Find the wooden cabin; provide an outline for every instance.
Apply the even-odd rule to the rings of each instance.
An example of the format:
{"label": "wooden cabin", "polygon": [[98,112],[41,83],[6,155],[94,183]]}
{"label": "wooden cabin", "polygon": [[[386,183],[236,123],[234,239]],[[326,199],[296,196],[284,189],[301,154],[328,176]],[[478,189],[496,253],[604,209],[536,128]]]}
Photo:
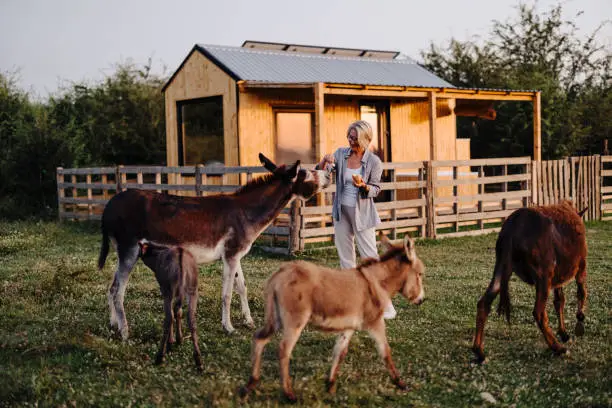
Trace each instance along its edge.
{"label": "wooden cabin", "polygon": [[470,160],[470,139],[457,138],[456,116],[475,116],[494,119],[493,101],[521,101],[534,102],[534,159],[540,160],[540,92],[458,88],[436,76],[399,52],[245,41],[241,47],[196,44],[164,87],[166,112],[167,166],[220,163],[230,166],[259,165],[258,153],[262,152],[279,163],[289,163],[299,158],[304,163],[313,163],[340,146],[346,146],[346,128],[353,120],[366,119],[373,125],[375,136],[371,147],[386,162],[405,162],[429,160]]}

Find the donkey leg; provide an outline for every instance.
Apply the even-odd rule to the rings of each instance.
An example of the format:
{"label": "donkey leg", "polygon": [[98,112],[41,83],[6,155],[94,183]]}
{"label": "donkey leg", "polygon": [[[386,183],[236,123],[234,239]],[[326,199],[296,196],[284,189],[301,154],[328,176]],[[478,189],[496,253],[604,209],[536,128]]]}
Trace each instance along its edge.
{"label": "donkey leg", "polygon": [[394,364],[391,355],[391,351],[386,337],[385,326],[384,322],[381,318],[368,329],[370,336],[375,340],[379,354],[382,358],[390,374],[393,383],[401,390],[407,390],[407,386],[400,378],[399,373]]}
{"label": "donkey leg", "polygon": [[584,319],[585,321],[584,309],[587,297],[586,276],[586,265],[583,261],[580,266],[580,269],[576,276],[577,292],[577,311],[576,315],[577,319],[575,330],[576,336],[580,336],[584,335]]}
{"label": "donkey leg", "polygon": [[174,333],[175,332],[171,333],[169,341],[171,343],[175,343],[179,346],[181,344],[183,339],[182,330],[182,317],[183,313],[182,311],[183,301],[183,297],[181,293],[180,295],[175,298],[174,305],[174,321],[175,325],[176,337],[175,338]]}
{"label": "donkey leg", "polygon": [[570,338],[566,330],[564,318],[564,314],[565,298],[563,288],[559,287],[554,289],[554,306],[559,320],[557,332],[562,342],[567,342]]}
{"label": "donkey leg", "polygon": [[172,331],[172,322],[173,318],[172,303],[172,296],[164,296],[164,314],[165,314],[163,330],[163,334],[159,350],[156,357],[155,364],[159,365],[159,364],[163,363],[164,359],[166,353],[170,335]]}
{"label": "donkey leg", "polygon": [[126,248],[121,246],[117,249],[119,260],[117,269],[115,273],[114,279],[109,291],[108,297],[111,310],[111,327],[115,321],[123,340],[127,339],[129,335],[128,325],[124,309],[124,297],[130,273],[138,259],[138,245],[133,245]]}
{"label": "donkey leg", "polygon": [[224,268],[223,272],[222,295],[222,325],[228,334],[234,333],[234,329],[231,323],[230,311],[233,287],[234,285],[234,281],[237,271],[238,260],[234,257],[223,257]]}
{"label": "donkey leg", "polygon": [[340,334],[337,338],[336,343],[334,347],[332,364],[329,377],[327,383],[327,391],[332,394],[335,394],[336,390],[336,379],[340,364],[341,364],[345,357],[348,351],[348,346],[351,338],[355,330],[347,330]]}
{"label": "donkey leg", "polygon": [[241,266],[240,261],[238,261],[237,272],[235,278],[235,284],[236,290],[240,297],[242,313],[245,320],[246,325],[250,328],[254,329],[255,325],[251,314],[248,302],[247,293],[247,289],[246,285],[245,280]]}
{"label": "donkey leg", "polygon": [[[546,305],[549,294],[548,282],[543,282],[540,280],[536,282],[536,300],[533,315],[544,337],[546,342],[555,354],[562,354],[566,352],[566,348],[557,341],[549,326],[549,321],[546,309]],[[544,276],[549,276],[548,274],[544,273]]]}
{"label": "donkey leg", "polygon": [[497,269],[484,295],[480,299],[477,305],[476,328],[476,333],[475,335],[472,349],[476,357],[476,362],[481,363],[485,361],[485,356],[483,348],[484,336],[484,330],[486,322],[491,310],[491,304],[497,296],[500,290],[502,275],[500,271],[498,274]]}
{"label": "donkey leg", "polygon": [[199,345],[196,324],[196,316],[198,297],[197,288],[193,292],[189,294],[188,299],[188,311],[187,320],[192,339],[194,351],[193,352],[194,361],[198,369],[202,370],[203,367]]}
{"label": "donkey leg", "polygon": [[306,318],[303,322],[295,321],[297,327],[283,327],[283,337],[279,345],[279,360],[281,385],[285,396],[289,401],[293,402],[297,401],[292,386],[291,379],[289,375],[289,363],[292,351],[298,339],[308,320]]}
{"label": "donkey leg", "polygon": [[251,353],[252,369],[251,375],[246,386],[240,388],[239,393],[241,397],[244,397],[256,388],[260,380],[261,360],[262,354],[265,347],[270,341],[276,330],[273,326],[266,325],[255,332],[252,341],[252,349]]}

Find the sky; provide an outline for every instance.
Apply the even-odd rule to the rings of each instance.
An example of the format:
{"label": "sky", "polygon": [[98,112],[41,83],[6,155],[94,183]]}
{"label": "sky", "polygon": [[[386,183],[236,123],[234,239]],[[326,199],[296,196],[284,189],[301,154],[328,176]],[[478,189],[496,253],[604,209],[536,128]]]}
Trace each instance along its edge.
{"label": "sky", "polygon": [[[34,97],[45,98],[71,83],[84,81],[94,83],[113,73],[116,64],[131,61],[142,65],[152,58],[154,73],[169,75],[176,70],[195,43],[237,46],[249,40],[398,51],[420,61],[420,52],[428,48],[431,43],[443,45],[451,38],[466,40],[477,36],[484,37],[489,33],[493,20],[505,21],[516,14],[517,0],[308,0],[304,1],[276,0],[0,0],[0,73],[13,73],[19,87]],[[585,36],[606,19],[612,19],[612,0],[563,0],[565,17],[575,22]],[[546,11],[560,0],[537,0],[536,8]],[[610,45],[612,41],[612,23],[606,25],[601,37]]]}

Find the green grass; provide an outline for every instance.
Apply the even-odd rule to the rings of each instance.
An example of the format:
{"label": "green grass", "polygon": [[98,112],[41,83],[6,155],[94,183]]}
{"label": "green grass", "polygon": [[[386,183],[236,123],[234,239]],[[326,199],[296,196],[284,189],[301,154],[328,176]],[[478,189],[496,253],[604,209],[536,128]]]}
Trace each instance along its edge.
{"label": "green grass", "polygon": [[[97,271],[96,264],[100,243],[98,225],[23,222],[17,223],[0,222],[0,405],[87,406],[231,406],[239,404],[235,390],[249,378],[251,331],[241,323],[237,295],[232,306],[232,317],[237,333],[229,337],[222,330],[220,322],[221,263],[214,263],[200,268],[198,323],[205,370],[200,374],[194,368],[189,340],[171,353],[163,367],[152,364],[161,334],[162,302],[154,275],[140,263],[132,273],[126,297],[126,309],[131,331],[129,341],[121,342],[108,328],[107,291],[116,259],[111,255],[103,272]],[[417,250],[427,267],[425,284],[428,301],[418,308],[396,296],[395,303],[399,318],[388,322],[388,335],[396,365],[412,390],[405,393],[396,391],[375,351],[374,344],[364,332],[354,336],[338,379],[337,395],[326,395],[324,381],[328,371],[335,337],[306,329],[292,354],[291,371],[299,403],[308,406],[399,406],[434,407],[487,406],[480,393],[489,392],[500,406],[534,407],[589,406],[612,406],[611,275],[612,222],[588,224],[589,257],[588,278],[589,294],[585,337],[571,340],[569,356],[552,357],[532,319],[534,289],[513,279],[510,287],[513,310],[511,326],[493,313],[485,330],[485,349],[490,361],[482,366],[471,365],[471,347],[477,299],[483,294],[493,271],[495,235],[417,242]],[[266,277],[288,258],[269,255],[255,249],[243,261],[252,312],[258,325],[263,319],[262,287]],[[244,404],[248,406],[282,406],[279,387],[276,338],[265,348],[261,387]],[[334,250],[317,250],[299,257],[335,267],[339,263]],[[572,282],[566,290],[566,318],[569,329],[575,324],[575,286]],[[557,319],[550,299],[548,309],[551,324],[556,331]]]}

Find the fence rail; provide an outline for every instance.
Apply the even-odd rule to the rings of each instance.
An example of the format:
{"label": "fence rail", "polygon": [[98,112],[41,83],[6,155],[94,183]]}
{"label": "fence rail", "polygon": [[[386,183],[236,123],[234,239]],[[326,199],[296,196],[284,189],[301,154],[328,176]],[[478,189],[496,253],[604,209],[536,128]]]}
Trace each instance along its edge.
{"label": "fence rail", "polygon": [[[502,222],[517,208],[555,203],[565,198],[574,201],[579,208],[589,207],[584,219],[591,220],[612,220],[612,156],[589,156],[537,162],[527,157],[465,160],[455,161],[424,161],[400,163],[383,163],[383,179],[380,184],[381,192],[375,204],[382,221],[377,229],[386,231],[394,240],[400,234],[407,232],[420,237],[464,236],[499,231]],[[58,207],[60,220],[99,220],[105,205],[113,195],[123,190],[135,188],[181,195],[203,196],[222,193],[230,193],[268,170],[258,166],[229,167],[196,165],[176,167],[152,166],[124,166],[95,168],[57,169]],[[297,199],[291,203],[263,233],[264,244],[286,252],[302,251],[308,243],[331,241],[333,237],[332,198],[335,187],[331,186],[305,203]]]}

